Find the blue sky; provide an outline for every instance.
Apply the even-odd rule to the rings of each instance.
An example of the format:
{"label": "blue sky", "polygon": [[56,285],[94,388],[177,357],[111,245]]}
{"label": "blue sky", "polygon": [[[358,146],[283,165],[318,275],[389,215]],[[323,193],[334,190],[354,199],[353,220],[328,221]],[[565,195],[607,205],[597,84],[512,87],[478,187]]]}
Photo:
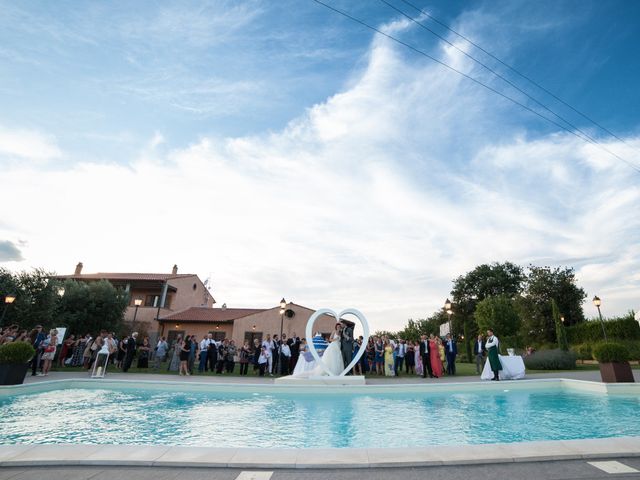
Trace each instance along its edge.
{"label": "blue sky", "polygon": [[[313,307],[358,307],[372,318],[375,326],[397,328],[409,317],[422,317],[440,307],[450,288],[451,279],[485,261],[573,265],[589,294],[606,298],[612,314],[639,308],[640,267],[638,173],[617,159],[432,62],[308,0],[241,2],[0,2],[0,162],[5,180],[0,200],[11,208],[0,220],[0,264],[16,269],[40,266],[66,273],[81,259],[89,271],[164,271],[174,264],[213,279],[216,299],[237,306],[270,306],[283,295]],[[624,138],[624,143],[612,138],[477,51],[468,49],[626,160],[640,166],[638,58],[640,3],[627,1],[479,2],[439,1],[424,3],[411,0]],[[327,1],[536,109],[533,103],[380,1]],[[399,0],[389,1],[464,49],[470,47]]]}

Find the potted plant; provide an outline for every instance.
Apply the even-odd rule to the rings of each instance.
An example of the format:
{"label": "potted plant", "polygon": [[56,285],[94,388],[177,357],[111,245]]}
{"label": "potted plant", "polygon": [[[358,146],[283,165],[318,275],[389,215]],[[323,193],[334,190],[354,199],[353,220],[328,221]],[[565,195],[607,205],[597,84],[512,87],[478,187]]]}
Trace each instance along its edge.
{"label": "potted plant", "polygon": [[607,383],[626,382],[634,382],[633,374],[629,362],[629,351],[625,346],[617,343],[609,342],[604,342],[596,346],[593,350],[593,355],[599,363],[602,381]]}
{"label": "potted plant", "polygon": [[35,350],[30,344],[22,342],[13,342],[0,345],[0,385],[11,385],[22,384],[28,370],[29,360],[35,355]]}

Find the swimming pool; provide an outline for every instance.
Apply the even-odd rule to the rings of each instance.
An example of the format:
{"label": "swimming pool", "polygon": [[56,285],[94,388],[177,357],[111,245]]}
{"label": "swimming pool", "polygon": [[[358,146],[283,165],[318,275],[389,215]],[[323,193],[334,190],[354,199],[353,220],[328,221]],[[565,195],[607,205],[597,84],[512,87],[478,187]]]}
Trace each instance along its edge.
{"label": "swimming pool", "polygon": [[504,390],[468,389],[461,391],[440,389],[432,391],[399,389],[380,392],[365,388],[344,393],[303,394],[289,392],[285,389],[256,389],[237,393],[210,385],[210,391],[182,391],[180,384],[151,389],[128,386],[103,388],[95,383],[88,388],[71,387],[30,393],[14,393],[0,396],[0,445],[29,444],[94,444],[165,445],[254,448],[412,448],[436,445],[468,445],[547,440],[562,440],[635,436],[640,434],[640,400],[637,395],[610,395],[557,388],[510,389],[506,383]]}

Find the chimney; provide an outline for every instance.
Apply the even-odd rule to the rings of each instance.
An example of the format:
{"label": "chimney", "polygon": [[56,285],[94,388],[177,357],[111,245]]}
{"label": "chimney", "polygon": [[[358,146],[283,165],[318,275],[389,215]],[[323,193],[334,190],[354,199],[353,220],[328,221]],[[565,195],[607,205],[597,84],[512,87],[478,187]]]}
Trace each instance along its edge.
{"label": "chimney", "polygon": [[74,275],[81,275],[81,274],[83,267],[83,263],[81,262],[79,262],[76,266],[75,270]]}
{"label": "chimney", "polygon": [[175,263],[172,269],[172,273],[173,275],[177,275],[178,271],[177,263],[176,265]]}

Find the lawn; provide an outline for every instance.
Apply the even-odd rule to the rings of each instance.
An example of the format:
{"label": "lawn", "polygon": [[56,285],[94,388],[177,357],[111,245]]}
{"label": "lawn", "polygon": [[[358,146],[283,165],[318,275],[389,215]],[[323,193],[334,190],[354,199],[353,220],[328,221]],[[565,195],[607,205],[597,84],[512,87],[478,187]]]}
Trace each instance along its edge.
{"label": "lawn", "polygon": [[[128,370],[132,373],[161,374],[179,375],[177,371],[167,371],[167,362],[164,362],[158,371],[151,367],[147,369],[132,367]],[[475,364],[470,363],[456,362],[456,376],[464,377],[467,376],[477,376],[475,369]],[[239,364],[236,363],[233,373],[216,374],[211,372],[207,372],[201,373],[197,372],[197,363],[195,369],[194,376],[235,376],[239,377]],[[557,370],[560,371],[591,371],[600,369],[598,364],[584,364],[578,363],[576,370]],[[51,370],[63,372],[81,372],[85,371],[82,367],[61,367],[55,366]],[[527,373],[531,374],[536,373],[552,373],[548,370],[532,370],[528,369]],[[259,375],[256,373],[250,365],[248,377],[255,377]],[[404,378],[415,375],[405,374],[404,370],[398,378]],[[366,374],[366,378],[380,378],[378,375]],[[109,365],[108,371],[117,371],[113,365]],[[640,369],[640,365],[632,365],[632,369]]]}

